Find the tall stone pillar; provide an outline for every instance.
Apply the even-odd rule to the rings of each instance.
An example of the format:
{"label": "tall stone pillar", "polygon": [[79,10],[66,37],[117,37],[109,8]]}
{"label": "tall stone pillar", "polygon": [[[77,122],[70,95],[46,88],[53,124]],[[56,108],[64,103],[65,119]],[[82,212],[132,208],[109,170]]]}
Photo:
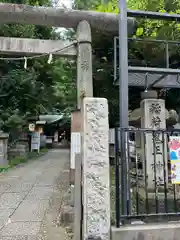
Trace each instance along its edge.
{"label": "tall stone pillar", "polygon": [[77,31],[77,38],[78,44],[77,48],[78,52],[77,59],[77,101],[78,109],[80,109],[82,104],[82,99],[85,97],[93,97],[93,90],[92,69],[92,56],[91,35],[91,29],[89,23],[86,21],[82,21],[78,24]]}
{"label": "tall stone pillar", "polygon": [[107,100],[102,98],[83,98],[83,123],[84,135],[83,133],[82,159],[83,169],[82,174],[83,188],[82,192],[83,202],[83,240],[91,239],[95,239],[99,236],[101,240],[110,240],[110,180],[109,171],[110,173],[109,164],[109,153],[108,136],[109,132],[108,117],[108,107]]}
{"label": "tall stone pillar", "polygon": [[[158,186],[164,185],[164,167],[166,172],[166,183],[168,180],[168,175],[167,152],[167,140],[166,136],[161,133],[155,133],[154,136],[151,132],[149,133],[145,133],[142,137],[142,147],[144,150],[144,154],[146,161],[147,177],[148,189],[154,188],[155,180]],[[142,95],[143,100],[142,100],[140,105],[141,109],[141,128],[147,128],[155,130],[158,129],[166,129],[165,101],[161,99],[157,99],[157,93],[154,91],[150,91],[148,92],[144,92]],[[155,177],[155,171],[156,173],[156,180]],[[162,145],[164,140],[164,146]],[[145,145],[145,150],[144,148]]]}

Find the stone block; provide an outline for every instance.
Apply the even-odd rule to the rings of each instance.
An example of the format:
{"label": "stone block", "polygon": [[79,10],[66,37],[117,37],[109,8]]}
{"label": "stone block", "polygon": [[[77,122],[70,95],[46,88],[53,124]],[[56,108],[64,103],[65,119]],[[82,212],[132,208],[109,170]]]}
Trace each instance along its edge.
{"label": "stone block", "polygon": [[141,98],[142,100],[147,99],[157,99],[158,96],[157,91],[149,90],[146,92],[141,92]]}
{"label": "stone block", "polygon": [[73,207],[72,207],[68,205],[64,205],[66,206],[62,206],[62,207],[60,215],[60,221],[62,225],[69,225],[69,224],[74,222],[74,211]]}
{"label": "stone block", "polygon": [[112,228],[112,232],[111,237],[112,240],[120,240],[118,239],[125,240],[173,240],[177,240],[179,239],[180,231],[180,224],[179,222],[175,222],[173,223],[166,223],[158,224],[160,223],[152,224],[128,225],[122,226],[119,228]]}
{"label": "stone block", "polygon": [[83,98],[83,129],[82,150],[83,148],[82,161],[83,168],[82,177],[83,187],[82,194],[84,210],[83,221],[84,219],[83,230],[84,234],[83,239],[89,236],[100,236],[102,240],[109,240],[110,238],[110,178],[109,174],[110,170],[109,163],[109,147],[108,138],[109,134],[108,115],[108,107],[107,100],[102,98]]}
{"label": "stone block", "polygon": [[0,133],[0,166],[3,166],[8,164],[7,153],[7,149],[8,139],[9,135],[5,133],[1,132]]}
{"label": "stone block", "polygon": [[9,148],[8,151],[8,158],[11,159],[17,157],[25,157],[26,159],[27,155],[28,150],[29,152],[28,145],[25,141],[25,143],[22,142],[18,143],[20,142],[17,143]]}

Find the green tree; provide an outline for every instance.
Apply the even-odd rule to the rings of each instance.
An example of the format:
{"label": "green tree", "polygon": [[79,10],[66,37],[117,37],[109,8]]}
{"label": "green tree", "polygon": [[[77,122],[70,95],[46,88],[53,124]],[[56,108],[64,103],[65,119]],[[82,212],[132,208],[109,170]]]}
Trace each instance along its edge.
{"label": "green tree", "polygon": [[[177,21],[171,22],[169,21],[159,20],[140,19],[138,22],[138,27],[134,38],[153,39],[180,41],[180,25]],[[166,67],[165,54],[165,43],[158,44],[147,42],[137,42],[135,41],[130,43],[130,56],[132,57],[133,63],[139,63],[139,65],[146,65],[154,67]],[[162,12],[166,12],[178,14],[180,13],[180,2],[175,0],[174,1],[154,0],[153,1],[143,0],[134,1],[130,0],[128,3],[129,8],[134,9],[138,9],[147,11]],[[175,108],[178,112],[180,109],[180,93],[178,89],[162,89],[158,89],[160,96],[166,99],[166,107],[169,109]],[[171,68],[179,68],[180,46],[179,44],[169,44],[169,63]]]}
{"label": "green tree", "polygon": [[[135,41],[129,41],[129,64],[138,66],[161,67],[165,67],[165,44],[158,44],[147,42],[139,42],[135,40],[138,38],[151,39],[174,40],[180,40],[180,25],[176,22],[142,19],[137,19],[137,30],[133,37]],[[113,54],[114,48],[113,44],[114,40],[112,35],[108,35],[104,32],[93,32],[93,52],[94,56],[93,60],[94,82],[94,92],[95,96],[102,96],[107,98],[109,103],[110,117],[110,125],[112,125],[118,121],[119,100],[118,95],[118,86],[114,86],[113,81]],[[130,0],[127,1],[129,9],[161,12],[180,13],[180,1],[166,1],[165,5],[163,0]],[[94,9],[98,11],[118,13],[117,0],[109,0],[108,3],[102,3],[102,1],[89,1],[87,5],[85,0],[77,0],[75,6],[84,6],[84,9]],[[175,108],[179,111],[180,95],[179,90],[173,89],[163,90],[165,89],[156,89],[161,97],[166,98],[166,104],[168,109]],[[144,88],[129,87],[129,107],[131,110],[138,107],[140,102],[140,93],[145,89],[145,85]],[[179,62],[180,52],[179,45],[173,44],[169,46],[170,58],[170,67],[175,68],[179,68]]]}
{"label": "green tree", "polygon": [[[74,63],[67,60],[54,57],[51,64],[47,64],[48,56],[27,60],[27,69],[24,69],[24,60],[15,61],[0,60],[0,129],[10,130],[23,124],[29,115],[37,115],[45,113],[54,113],[71,111],[75,106],[76,101],[74,84],[72,80],[74,75],[73,71],[74,67]],[[46,39],[59,39],[60,35],[52,28],[32,25],[10,24],[5,24],[0,26],[0,35],[7,37],[37,38]],[[41,0],[37,1],[33,0],[9,0],[10,3],[26,4],[44,6],[50,6],[52,1],[46,0]],[[14,57],[16,56],[0,56],[3,57]]]}

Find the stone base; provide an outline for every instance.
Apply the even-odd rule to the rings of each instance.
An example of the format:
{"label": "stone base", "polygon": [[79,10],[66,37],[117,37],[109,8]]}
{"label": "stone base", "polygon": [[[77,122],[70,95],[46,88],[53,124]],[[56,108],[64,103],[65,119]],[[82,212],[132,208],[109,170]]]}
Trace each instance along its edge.
{"label": "stone base", "polygon": [[118,239],[125,240],[173,240],[179,240],[180,232],[180,223],[178,222],[173,222],[175,223],[157,224],[131,225],[122,226],[119,228],[112,228],[111,235],[111,239],[114,240],[120,240]]}
{"label": "stone base", "polygon": [[67,205],[63,206],[61,210],[60,221],[62,225],[69,225],[69,224],[74,222],[74,211],[73,207],[72,207],[68,205],[66,206]]}
{"label": "stone base", "polygon": [[1,131],[0,132],[0,167],[2,167],[6,165],[8,165],[7,149],[8,141],[8,136],[9,136],[8,134]]}
{"label": "stone base", "polygon": [[147,99],[157,99],[158,95],[157,96],[157,91],[150,90],[146,92],[142,92],[141,94],[141,98],[142,100]]}
{"label": "stone base", "polygon": [[28,143],[26,142],[18,142],[12,146],[8,149],[8,159],[12,159],[16,157],[22,157],[26,158],[27,157],[28,149]]}
{"label": "stone base", "polygon": [[[156,203],[158,207],[158,213],[166,213],[165,206],[165,196],[163,192],[160,192],[158,195],[158,200],[156,201],[155,197],[155,193],[150,192],[149,194],[148,192],[148,213],[151,214],[155,214],[156,212]],[[176,209],[177,207],[177,212],[179,208],[180,210],[180,201],[176,201],[176,208],[175,207],[174,197],[172,192],[168,192],[167,195],[167,203],[168,209],[166,210],[170,213],[176,213]],[[146,214],[147,212],[146,208],[146,204],[145,191],[144,190],[140,190],[139,197],[139,214]],[[164,217],[159,217],[156,216],[147,218],[141,220],[145,221],[143,222],[167,221],[167,219],[171,221],[173,221],[179,219],[179,217],[178,216]]]}
{"label": "stone base", "polygon": [[75,186],[73,185],[71,185],[70,190],[70,199],[69,204],[70,206],[74,206],[75,200]]}

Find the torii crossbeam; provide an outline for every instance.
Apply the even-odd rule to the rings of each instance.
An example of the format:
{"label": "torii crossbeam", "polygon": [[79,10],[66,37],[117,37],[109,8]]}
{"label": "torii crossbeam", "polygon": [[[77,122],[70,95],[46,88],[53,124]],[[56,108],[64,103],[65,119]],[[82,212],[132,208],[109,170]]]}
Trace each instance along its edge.
{"label": "torii crossbeam", "polygon": [[[46,7],[32,6],[19,4],[0,3],[0,23],[17,23],[28,24],[41,25],[58,27],[71,28],[76,28],[79,22],[85,20],[90,24],[91,28],[102,30],[108,32],[115,32],[117,35],[118,29],[118,14],[101,12],[93,11],[88,11],[76,10],[60,8]],[[129,33],[132,32],[133,28],[135,24],[134,18],[128,18],[128,29]]]}

